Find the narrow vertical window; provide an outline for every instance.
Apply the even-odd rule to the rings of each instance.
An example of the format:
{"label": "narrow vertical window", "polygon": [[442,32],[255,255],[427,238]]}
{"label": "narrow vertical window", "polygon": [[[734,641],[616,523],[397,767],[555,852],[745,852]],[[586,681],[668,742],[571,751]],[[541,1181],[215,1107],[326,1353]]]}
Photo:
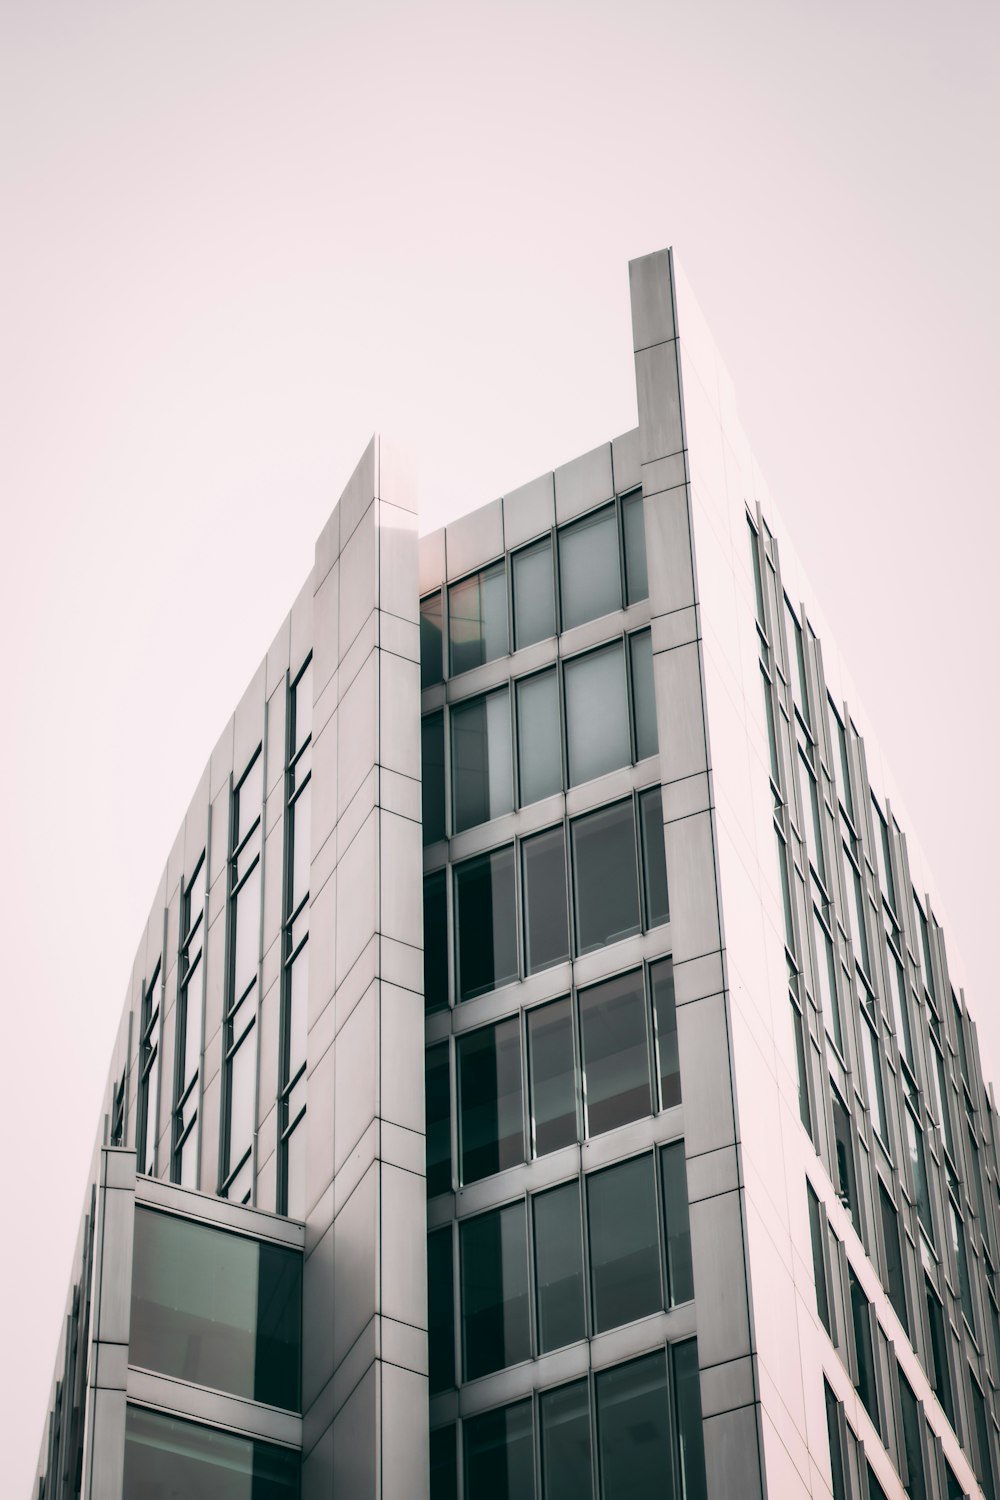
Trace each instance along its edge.
{"label": "narrow vertical window", "polygon": [[428,1196],[450,1191],[452,1183],[451,1136],[451,1098],[448,1044],[446,1040],[427,1049],[425,1063],[426,1188]]}
{"label": "narrow vertical window", "polygon": [[845,1467],[839,1405],[832,1390],[824,1379],[824,1389],[831,1468],[833,1500],[848,1500],[848,1494],[845,1478]]}
{"label": "narrow vertical window", "polygon": [[697,1345],[696,1340],[692,1339],[672,1346],[678,1457],[678,1469],[681,1483],[680,1500],[706,1500],[707,1490]]}
{"label": "narrow vertical window", "polygon": [[875,1358],[872,1331],[872,1308],[853,1269],[849,1267],[849,1278],[852,1319],[857,1366],[855,1387],[876,1428],[880,1430],[879,1408],[875,1369]]}
{"label": "narrow vertical window", "polygon": [[125,1130],[126,1102],[127,1070],[123,1069],[121,1076],[115,1087],[112,1105],[110,1136],[110,1146],[115,1147],[124,1146]]}
{"label": "narrow vertical window", "polygon": [[567,661],[564,672],[569,784],[573,787],[631,763],[631,751],[623,642],[619,640]]}
{"label": "narrow vertical window", "polygon": [[902,1425],[902,1446],[907,1474],[904,1489],[911,1500],[927,1500],[927,1494],[923,1450],[922,1419],[919,1405],[912,1389],[897,1366],[899,1397]]}
{"label": "narrow vertical window", "polygon": [[916,1206],[919,1222],[933,1245],[934,1242],[933,1225],[929,1198],[923,1133],[910,1111],[905,1109],[905,1116],[907,1143]]}
{"label": "narrow vertical window", "polygon": [[571,1003],[568,997],[526,1011],[533,1154],[538,1157],[575,1143],[578,1138],[578,1128]]}
{"label": "narrow vertical window", "polygon": [[983,1393],[970,1368],[969,1388],[971,1396],[975,1428],[976,1444],[976,1460],[974,1468],[988,1500],[995,1500],[995,1487],[990,1430]]}
{"label": "narrow vertical window", "polygon": [[305,1131],[301,1124],[305,1113],[308,1010],[308,933],[311,850],[311,813],[312,675],[310,657],[299,672],[290,688],[287,721],[287,752],[285,782],[285,880],[282,943],[282,1032],[280,1042],[279,1140],[278,1210],[296,1218],[303,1218],[306,1210]]}
{"label": "narrow vertical window", "polygon": [[648,929],[669,921],[669,904],[661,788],[655,785],[639,795],[639,817],[641,837],[645,915],[645,924]]}
{"label": "narrow vertical window", "polygon": [[574,886],[575,929],[577,952],[581,954],[620,940],[641,930],[637,873],[635,822],[631,800],[603,808],[574,820],[571,826]]}
{"label": "narrow vertical window", "polygon": [[420,601],[420,646],[421,690],[443,681],[443,646],[442,595],[440,590]]}
{"label": "narrow vertical window", "polygon": [[144,990],[141,1009],[140,1072],[138,1122],[137,1171],[146,1175],[155,1175],[158,1122],[159,1088],[159,1051],[160,981],[161,964],[157,961],[151,982]]}
{"label": "narrow vertical window", "polygon": [[954,1427],[955,1420],[947,1340],[943,1308],[929,1280],[925,1276],[925,1291],[935,1392],[948,1419]]}
{"label": "narrow vertical window", "polygon": [[892,1305],[904,1328],[908,1331],[908,1320],[906,1303],[902,1254],[897,1213],[893,1202],[880,1178],[878,1185],[879,1200],[886,1260],[886,1272],[885,1285]]}
{"label": "narrow vertical window", "polygon": [[495,1025],[468,1033],[458,1039],[458,1082],[462,1183],[470,1183],[524,1161],[523,1112],[520,1055],[520,1019],[516,1016]]}
{"label": "narrow vertical window", "polygon": [[694,1296],[689,1210],[685,1157],[683,1141],[676,1141],[663,1148],[660,1153],[661,1180],[666,1231],[666,1249],[668,1292],[668,1305],[673,1306],[691,1300]]}
{"label": "narrow vertical window", "polygon": [[450,587],[448,593],[449,634],[450,638],[450,669],[453,676],[507,654],[508,649],[506,563],[502,560],[490,567]]}
{"label": "narrow vertical window", "polygon": [[175,1083],[172,1134],[172,1161],[171,1180],[187,1187],[198,1187],[197,1137],[198,1085],[202,1043],[204,979],[203,955],[206,887],[206,865],[204,851],[196,863],[195,870],[181,890],[179,978],[175,1041]]}
{"label": "narrow vertical window", "polygon": [[835,1138],[835,1148],[839,1196],[858,1227],[857,1196],[851,1123],[848,1110],[835,1092],[832,1097],[832,1109]]}
{"label": "narrow vertical window", "polygon": [[562,755],[557,671],[552,669],[521,679],[516,682],[519,802],[523,806],[561,792],[563,786]]}
{"label": "narrow vertical window", "polygon": [[421,747],[422,781],[421,787],[423,838],[424,845],[435,843],[445,837],[445,766],[443,713],[439,711],[425,716],[421,721]]}
{"label": "narrow vertical window", "polygon": [[583,1256],[579,1181],[574,1180],[533,1197],[534,1249],[539,1353],[546,1353],[586,1337]]}
{"label": "narrow vertical window", "polygon": [[556,634],[555,600],[551,535],[546,537],[513,554],[511,558],[514,612],[514,627],[515,649],[519,650]]}
{"label": "narrow vertical window", "polygon": [[530,974],[563,961],[569,957],[568,899],[567,893],[565,837],[564,824],[524,840],[521,845],[524,907],[524,939],[526,972]]}
{"label": "narrow vertical window", "polygon": [[949,1198],[948,1207],[948,1218],[952,1246],[957,1269],[961,1309],[964,1317],[974,1336],[976,1328],[972,1296],[970,1273],[964,1223],[953,1202]]}
{"label": "narrow vertical window", "polygon": [[807,1184],[807,1197],[817,1309],[818,1316],[828,1334],[833,1338],[833,1330],[823,1238],[823,1226],[820,1214],[819,1201],[811,1186]]}
{"label": "narrow vertical window", "polygon": [[621,581],[616,517],[614,505],[610,505],[560,530],[558,536],[562,629],[568,630],[581,623],[621,608]]}
{"label": "narrow vertical window", "polygon": [[473,1379],[530,1357],[530,1310],[525,1202],[521,1201],[460,1223],[461,1290],[464,1378]]}
{"label": "narrow vertical window", "polygon": [[252,1151],[255,1128],[257,1073],[257,1036],[256,1023],[260,954],[263,755],[259,746],[234,790],[232,799],[229,874],[229,963],[225,1017],[225,1069],[222,1194],[239,1203],[250,1202],[253,1185]]}
{"label": "narrow vertical window", "polygon": [[451,713],[452,779],[454,830],[459,832],[510,812],[513,807],[513,779],[509,691],[505,687],[482,697],[470,700],[455,706]]}
{"label": "narrow vertical window", "polygon": [[459,1001],[466,1001],[518,978],[518,957],[514,849],[508,846],[455,866],[454,877],[458,995]]}
{"label": "narrow vertical window", "polygon": [[879,1044],[876,1032],[866,1019],[861,1020],[863,1058],[869,1107],[875,1131],[884,1146],[889,1150],[889,1137],[887,1123],[885,1097]]}
{"label": "narrow vertical window", "polygon": [[635,747],[635,760],[640,761],[657,753],[658,746],[651,637],[650,631],[646,630],[632,635],[629,639]]}
{"label": "narrow vertical window", "polygon": [[672,1108],[681,1102],[681,1081],[678,1044],[673,967],[672,959],[668,958],[653,966],[650,972],[660,1094],[660,1109]]}
{"label": "narrow vertical window", "polygon": [[646,543],[644,521],[643,498],[641,490],[636,490],[621,498],[622,522],[624,542],[627,603],[631,605],[649,597]]}
{"label": "narrow vertical window", "polygon": [[455,1340],[452,1230],[450,1225],[428,1234],[427,1247],[428,1302],[428,1357],[430,1394],[434,1395],[455,1385]]}
{"label": "narrow vertical window", "polygon": [[651,1106],[645,994],[641,970],[605,981],[580,992],[579,1004],[587,1130],[588,1136],[594,1136],[649,1114]]}
{"label": "narrow vertical window", "polygon": [[429,1014],[448,1007],[447,874],[443,869],[425,877],[423,887],[423,959],[425,1012]]}

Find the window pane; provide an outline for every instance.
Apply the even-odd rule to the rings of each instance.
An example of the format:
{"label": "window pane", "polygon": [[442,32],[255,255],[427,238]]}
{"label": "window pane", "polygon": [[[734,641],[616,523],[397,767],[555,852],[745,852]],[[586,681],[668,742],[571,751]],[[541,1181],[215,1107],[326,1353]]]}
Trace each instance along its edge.
{"label": "window pane", "polygon": [[571,1001],[567,998],[527,1011],[527,1021],[534,1155],[540,1156],[576,1142],[578,1134]]}
{"label": "window pane", "polygon": [[703,1429],[696,1340],[690,1340],[672,1347],[673,1359],[679,1466],[683,1500],[705,1500],[707,1489],[705,1470]]}
{"label": "window pane", "polygon": [[458,1075],[462,1182],[468,1183],[522,1162],[524,1158],[520,1050],[520,1020],[516,1017],[461,1037],[458,1042]]}
{"label": "window pane", "polygon": [[686,1168],[683,1141],[677,1141],[663,1148],[660,1155],[662,1184],[666,1229],[669,1305],[675,1305],[691,1300],[694,1295]]}
{"label": "window pane", "polygon": [[525,928],[525,951],[527,972],[532,973],[569,958],[569,945],[564,826],[560,825],[524,841],[522,845]]}
{"label": "window pane", "polygon": [[587,1129],[587,1134],[593,1136],[649,1114],[651,1109],[643,972],[637,971],[604,982],[581,993],[579,998]]}
{"label": "window pane", "polygon": [[551,537],[546,538],[512,555],[512,565],[514,600],[515,644],[517,650],[556,634],[555,607]]}
{"label": "window pane", "polygon": [[431,844],[445,837],[445,781],[443,713],[437,712],[423,718],[421,722],[423,844]]}
{"label": "window pane", "polygon": [[657,786],[640,795],[639,808],[642,842],[645,903],[648,928],[659,925],[669,920],[669,908],[661,789]]}
{"label": "window pane", "polygon": [[308,892],[309,885],[311,854],[311,803],[312,783],[310,778],[291,805],[292,829],[292,888],[290,898],[290,913],[295,913]]}
{"label": "window pane", "polygon": [[426,1161],[426,1184],[428,1197],[451,1190],[451,1171],[450,1087],[448,1044],[444,1042],[427,1049],[425,1065]]}
{"label": "window pane", "polygon": [[513,806],[512,763],[510,728],[509,693],[506,688],[455,707],[451,712],[453,796],[455,831],[460,831],[511,811]]}
{"label": "window pane", "polygon": [[635,729],[636,761],[656,754],[658,747],[651,638],[650,631],[644,631],[629,637],[632,680],[633,710]]}
{"label": "window pane", "polygon": [[455,675],[506,654],[508,649],[507,630],[507,605],[505,563],[501,562],[449,588],[449,623],[451,654],[451,673]]}
{"label": "window pane", "polygon": [[425,877],[423,888],[424,998],[425,1012],[429,1014],[448,1007],[447,893],[446,872],[442,870]]}
{"label": "window pane", "polygon": [[129,1404],[126,1415],[123,1495],[129,1500],[142,1500],[148,1496],[184,1496],[196,1500],[211,1496],[213,1500],[298,1500],[301,1459],[300,1453]]}
{"label": "window pane", "polygon": [[639,903],[637,881],[634,815],[631,800],[597,811],[574,821],[571,826],[573,857],[576,934],[577,953],[583,954],[640,931]]}
{"label": "window pane", "polygon": [[872,1315],[870,1305],[853,1270],[849,1266],[849,1279],[852,1317],[858,1372],[855,1387],[876,1428],[880,1427],[871,1321]]}
{"label": "window pane", "polygon": [[647,1154],[590,1175],[587,1180],[588,1219],[595,1333],[616,1327],[659,1310],[663,1304],[661,1284],[653,1155]]}
{"label": "window pane", "polygon": [[630,605],[649,596],[642,491],[637,491],[621,499],[625,551],[627,600]]}
{"label": "window pane", "polygon": [[592,1493],[592,1477],[588,1389],[586,1380],[579,1381],[542,1393],[539,1402],[541,1441],[542,1486],[544,1500],[588,1500]]}
{"label": "window pane", "polygon": [[602,1500],[670,1500],[671,1440],[668,1406],[665,1355],[663,1350],[596,1375],[599,1462]]}
{"label": "window pane", "polygon": [[954,1425],[954,1413],[946,1335],[942,1307],[929,1281],[925,1280],[925,1287],[935,1392],[950,1422]]}
{"label": "window pane", "polygon": [[585,1325],[582,1232],[578,1181],[574,1181],[537,1196],[533,1200],[539,1351],[544,1353],[584,1338],[586,1333]]}
{"label": "window pane", "polygon": [[514,850],[510,847],[473,859],[454,869],[459,1000],[465,1001],[518,978]]}
{"label": "window pane", "polygon": [[431,1394],[452,1388],[455,1382],[454,1325],[452,1231],[450,1226],[427,1235],[429,1389]]}
{"label": "window pane", "polygon": [[681,1102],[681,1089],[672,959],[668,958],[651,969],[651,978],[660,1088],[660,1107],[665,1110]]}
{"label": "window pane", "polygon": [[519,797],[522,806],[560,792],[563,784],[557,674],[555,668],[517,681]]}
{"label": "window pane", "polygon": [[440,591],[420,602],[420,645],[421,689],[426,688],[440,682],[443,674],[442,630],[442,596]]}
{"label": "window pane", "polygon": [[525,1204],[521,1202],[461,1223],[461,1286],[465,1377],[469,1380],[530,1357],[529,1304]]}
{"label": "window pane", "polygon": [[457,1500],[458,1493],[457,1480],[456,1430],[454,1423],[430,1431],[430,1500]]}
{"label": "window pane", "polygon": [[920,1413],[916,1398],[911,1388],[897,1367],[903,1434],[903,1447],[909,1479],[904,1488],[912,1500],[926,1500],[926,1490],[922,1450]]}
{"label": "window pane", "polygon": [[831,1467],[833,1500],[849,1500],[846,1486],[842,1447],[840,1435],[840,1420],[836,1397],[824,1379],[824,1388]]}
{"label": "window pane", "polygon": [[141,1173],[153,1175],[154,1169],[157,1134],[159,1079],[158,1058],[154,1051],[150,1060],[145,1080],[145,1115],[143,1127],[142,1155],[138,1161],[137,1170]]}
{"label": "window pane", "polygon": [[467,1420],[463,1425],[463,1443],[465,1458],[465,1494],[468,1500],[530,1500],[534,1493],[533,1431],[530,1400]]}
{"label": "window pane", "polygon": [[818,1199],[811,1186],[807,1184],[807,1195],[814,1276],[816,1291],[817,1311],[824,1328],[833,1338],[833,1327],[831,1319],[822,1229]]}
{"label": "window pane", "polygon": [[619,609],[622,605],[617,528],[614,505],[561,529],[558,533],[562,627],[565,631],[585,621]]}
{"label": "window pane", "polygon": [[620,641],[567,662],[564,668],[570,785],[576,785],[628,764],[631,758],[623,648]]}

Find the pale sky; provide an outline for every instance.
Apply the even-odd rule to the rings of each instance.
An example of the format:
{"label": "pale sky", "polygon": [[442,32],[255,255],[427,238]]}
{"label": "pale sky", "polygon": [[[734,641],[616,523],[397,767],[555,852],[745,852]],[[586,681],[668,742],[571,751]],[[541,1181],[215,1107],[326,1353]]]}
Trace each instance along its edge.
{"label": "pale sky", "polygon": [[994,1058],[1000,1058],[994,973],[997,701],[995,408],[1000,360],[999,8],[987,3],[672,3],[292,4],[8,0],[0,9],[0,487],[4,522],[0,569],[3,1036],[0,1067],[9,1141],[0,1155],[5,1358],[0,1376],[5,1492],[25,1496],[34,1470],[101,1090],[138,938],[176,830],[217,736],[309,569],[315,537],[374,427],[394,435],[414,456],[427,530],[635,424],[626,260],[674,244],[733,377],[747,431],[887,753],[952,920],[947,935]]}

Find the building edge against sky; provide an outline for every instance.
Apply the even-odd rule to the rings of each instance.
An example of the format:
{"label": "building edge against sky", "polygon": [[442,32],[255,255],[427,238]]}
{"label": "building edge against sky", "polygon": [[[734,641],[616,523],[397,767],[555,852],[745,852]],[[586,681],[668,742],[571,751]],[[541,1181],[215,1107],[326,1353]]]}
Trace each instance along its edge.
{"label": "building edge against sky", "polygon": [[[317,544],[313,571],[213,752],[168,862],[135,962],[114,1057],[56,1375],[96,1429],[79,1373],[103,1392],[95,1346],[74,1352],[94,1259],[90,1237],[109,1189],[115,1146],[179,1186],[163,1209],[198,1214],[184,1188],[241,1199],[304,1219],[302,1430],[247,1428],[303,1452],[303,1494],[410,1495],[429,1437],[506,1403],[539,1424],[546,1390],[600,1380],[616,1359],[696,1334],[708,1495],[993,1495],[998,1374],[996,1121],[984,1092],[975,1040],[937,924],[943,909],[852,688],[752,459],[724,369],[674,257],[663,251],[630,265],[639,427],[417,543],[413,487],[383,439],[373,439]],[[540,1350],[524,1366],[428,1399],[423,992],[419,600],[552,533],[557,547],[572,521],[642,486],[649,596],[606,625],[560,635],[558,665],[616,631],[624,642],[650,632],[658,760],[608,778],[602,802],[659,786],[671,904],[668,921],[633,951],[645,974],[659,954],[671,957],[682,1103],[661,1105],[648,1136],[626,1123],[618,1155],[683,1141],[695,1294],[632,1342],[587,1320],[582,1366]],[[496,1199],[467,1180],[431,1205],[435,1233]],[[516,814],[441,854],[453,884],[452,860],[505,841],[523,850],[526,827]],[[74,1424],[55,1391],[38,1474],[65,1464]],[[483,665],[457,685],[423,691],[423,709],[458,702],[501,681]],[[116,1442],[123,1443],[126,1403],[157,1405],[119,1358]],[[585,1125],[573,1171],[589,1196],[604,1146]],[[514,1169],[537,1233],[543,1158]],[[455,1007],[426,1023],[427,1043],[462,1045]],[[587,800],[570,779],[559,815],[572,831]],[[549,662],[532,647],[514,651],[507,680]],[[598,971],[582,953],[566,972],[574,996]],[[203,1420],[236,1421],[203,1405],[177,1408]],[[512,1004],[536,994],[528,973]]]}

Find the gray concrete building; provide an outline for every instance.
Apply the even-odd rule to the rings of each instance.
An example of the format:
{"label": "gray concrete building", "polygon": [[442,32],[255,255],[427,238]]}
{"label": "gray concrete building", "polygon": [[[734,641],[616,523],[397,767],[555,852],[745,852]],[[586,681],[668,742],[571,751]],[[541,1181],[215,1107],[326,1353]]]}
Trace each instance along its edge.
{"label": "gray concrete building", "polygon": [[313,570],[208,759],[140,936],[107,1085],[35,1485],[37,1500],[210,1496],[230,1500],[755,1500],[995,1499],[1000,1376],[998,1123],[958,965],[939,920],[942,904],[890,775],[744,436],[727,375],[675,258],[666,250],[630,264],[638,426],[425,537],[404,462],[381,437],[372,440],[316,544]]}

